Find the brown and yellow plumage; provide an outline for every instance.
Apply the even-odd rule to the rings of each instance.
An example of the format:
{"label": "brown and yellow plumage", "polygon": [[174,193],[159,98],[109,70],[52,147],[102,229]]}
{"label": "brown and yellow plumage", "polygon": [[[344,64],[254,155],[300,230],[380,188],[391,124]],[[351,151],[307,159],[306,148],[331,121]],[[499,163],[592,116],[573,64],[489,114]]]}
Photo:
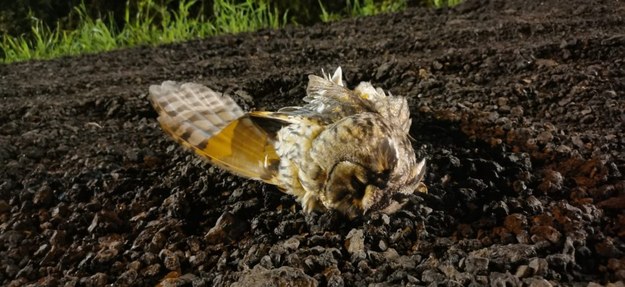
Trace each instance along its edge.
{"label": "brown and yellow plumage", "polygon": [[295,195],[305,211],[335,209],[351,217],[357,216],[375,210],[391,213],[401,206],[401,198],[416,191],[425,191],[422,181],[425,171],[425,160],[417,161],[408,134],[411,122],[409,111],[405,98],[388,95],[364,81],[353,90],[344,87],[341,71],[339,67],[332,76],[310,76],[304,106],[283,108],[275,112],[258,111],[245,113],[231,98],[198,84],[192,83],[181,84],[170,81],[150,87],[150,99],[159,116],[159,121],[164,131],[181,144],[191,149],[215,165],[239,175],[275,185],[287,193]]}

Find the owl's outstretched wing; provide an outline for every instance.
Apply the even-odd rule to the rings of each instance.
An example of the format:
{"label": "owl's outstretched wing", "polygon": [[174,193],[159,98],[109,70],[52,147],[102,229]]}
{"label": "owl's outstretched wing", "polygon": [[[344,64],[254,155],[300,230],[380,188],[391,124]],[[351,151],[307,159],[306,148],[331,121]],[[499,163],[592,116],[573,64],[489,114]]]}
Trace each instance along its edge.
{"label": "owl's outstretched wing", "polygon": [[229,97],[216,92],[207,87],[194,83],[179,83],[171,81],[166,81],[159,85],[152,85],[149,90],[151,102],[159,116],[158,120],[163,130],[178,142],[206,159],[213,164],[234,173],[245,177],[264,181],[271,184],[277,184],[276,177],[279,160],[273,145],[275,133],[256,124],[250,115],[246,113]]}

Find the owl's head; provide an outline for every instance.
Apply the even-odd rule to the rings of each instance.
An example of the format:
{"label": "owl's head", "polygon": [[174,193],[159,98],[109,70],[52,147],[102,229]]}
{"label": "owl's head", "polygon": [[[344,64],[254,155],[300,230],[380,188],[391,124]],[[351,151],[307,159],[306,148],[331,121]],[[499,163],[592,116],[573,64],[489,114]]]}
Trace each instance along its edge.
{"label": "owl's head", "polygon": [[426,192],[427,190],[422,182],[426,170],[424,159],[417,163],[413,152],[404,156],[413,158],[399,158],[397,153],[378,153],[374,160],[362,160],[358,161],[346,160],[337,162],[329,171],[324,190],[324,202],[327,206],[337,210],[351,218],[364,215],[374,211],[379,211],[390,214],[400,209],[407,200],[407,195],[414,193],[415,191]]}

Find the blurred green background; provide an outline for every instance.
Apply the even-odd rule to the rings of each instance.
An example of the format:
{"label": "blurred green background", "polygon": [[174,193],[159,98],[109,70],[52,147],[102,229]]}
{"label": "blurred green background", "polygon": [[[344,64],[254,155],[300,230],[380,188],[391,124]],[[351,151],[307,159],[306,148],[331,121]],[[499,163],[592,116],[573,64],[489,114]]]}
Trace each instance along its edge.
{"label": "blurred green background", "polygon": [[[48,26],[54,27],[59,20],[64,28],[69,29],[78,25],[78,17],[71,11],[83,2],[92,17],[105,17],[112,13],[117,24],[123,24],[123,18],[127,3],[136,10],[141,0],[126,1],[114,0],[68,0],[64,1],[52,0],[0,0],[0,35],[9,35],[16,36],[30,32],[33,17],[40,20]],[[289,19],[301,25],[307,25],[321,21],[321,3],[328,12],[339,15],[344,13],[349,1],[341,0],[332,1],[328,0],[303,0],[297,1],[283,0],[267,1],[281,12],[288,11]],[[213,1],[200,1],[194,8],[194,13],[201,13],[210,18]],[[418,1],[374,1],[380,4],[384,2],[404,2],[409,6],[416,6],[435,5],[435,1]],[[175,9],[180,1],[172,0],[154,0],[160,5]]]}
{"label": "blurred green background", "polygon": [[299,1],[281,0],[113,0],[69,0],[65,1],[45,0],[0,0],[0,61],[5,63],[33,59],[47,59],[67,55],[102,52],[114,49],[139,45],[156,45],[227,33],[236,33],[267,28],[279,28],[287,24],[300,25],[310,25],[317,22],[335,21],[347,17],[359,17],[401,11],[411,6],[427,6],[438,8],[457,5],[462,0],[303,0]]}

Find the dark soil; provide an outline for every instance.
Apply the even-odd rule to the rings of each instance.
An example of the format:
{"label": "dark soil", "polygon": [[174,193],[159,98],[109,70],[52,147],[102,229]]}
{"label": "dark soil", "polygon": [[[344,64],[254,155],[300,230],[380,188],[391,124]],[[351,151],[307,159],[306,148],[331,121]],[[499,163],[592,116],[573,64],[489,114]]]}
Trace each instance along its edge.
{"label": "dark soil", "polygon": [[[590,281],[604,284],[625,279],[625,5],[618,1],[516,1],[470,1],[453,10],[413,9],[400,14],[348,20],[335,23],[215,38],[154,48],[148,47],[42,62],[29,62],[0,66],[0,284],[10,286],[95,286],[114,285],[213,286],[271,286],[288,283],[292,286],[380,286],[397,285],[458,286],[465,285],[518,286],[585,285]],[[167,138],[158,126],[146,96],[148,86],[165,80],[196,81],[230,94],[245,108],[271,109],[301,103],[308,74],[331,70],[341,64],[351,87],[364,79],[409,99],[413,117],[411,133],[417,153],[429,159],[429,195],[414,195],[403,210],[390,216],[378,214],[351,222],[334,213],[305,215],[292,198],[273,187],[236,177],[211,167]]]}

